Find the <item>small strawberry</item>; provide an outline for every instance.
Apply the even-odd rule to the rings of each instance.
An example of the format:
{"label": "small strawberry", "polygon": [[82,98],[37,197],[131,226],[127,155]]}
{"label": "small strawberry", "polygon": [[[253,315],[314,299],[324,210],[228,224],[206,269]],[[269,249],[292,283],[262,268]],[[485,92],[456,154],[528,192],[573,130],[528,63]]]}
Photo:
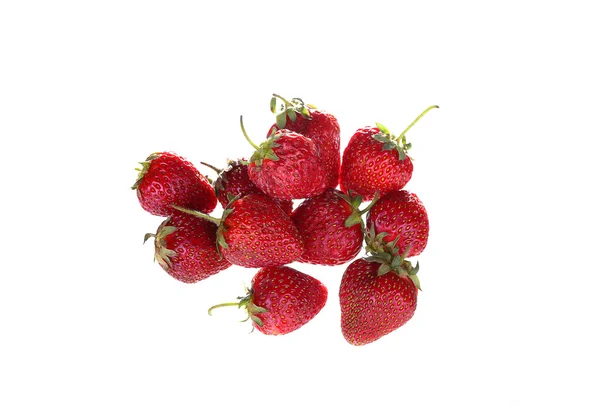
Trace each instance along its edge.
{"label": "small strawberry", "polygon": [[[219,169],[209,164],[202,162],[201,163],[217,172],[218,175],[213,184],[217,198],[224,209],[228,205],[230,198],[237,196],[241,197],[253,193],[262,193],[252,182],[248,175],[248,166],[245,159],[239,159],[237,160],[229,160],[228,165],[225,169]],[[293,204],[292,200],[273,199],[289,216],[293,209]]]}
{"label": "small strawberry", "polygon": [[350,191],[362,195],[365,201],[371,200],[377,190],[383,195],[391,191],[402,189],[411,179],[413,171],[413,164],[411,159],[407,154],[412,145],[406,142],[405,134],[418,120],[430,110],[439,106],[430,106],[424,111],[396,138],[386,127],[380,124],[375,127],[368,126],[358,129],[349,141],[343,153],[340,175],[340,189],[345,192]]}
{"label": "small strawberry", "polygon": [[177,207],[181,211],[200,217],[218,224],[217,237],[220,251],[225,258],[233,264],[244,267],[253,268],[284,265],[293,262],[299,258],[303,250],[303,243],[298,231],[290,217],[270,198],[263,194],[250,194],[243,197],[232,199],[223,212],[222,218],[218,219],[199,212]]}
{"label": "small strawberry", "polygon": [[364,236],[362,215],[368,211],[370,206],[361,211],[359,207],[362,201],[360,196],[351,197],[333,189],[328,189],[319,196],[306,199],[294,210],[291,216],[303,239],[304,245],[304,252],[298,261],[307,263],[325,265],[338,265],[348,262],[357,256],[361,249]]}
{"label": "small strawberry", "polygon": [[217,226],[212,222],[187,214],[177,212],[162,222],[158,228],[156,234],[147,233],[143,242],[154,236],[155,259],[166,272],[174,278],[185,283],[195,283],[228,268],[232,265],[217,252]]}
{"label": "small strawberry", "polygon": [[[287,129],[301,134],[313,140],[325,169],[325,182],[328,188],[337,188],[339,179],[341,157],[340,148],[340,127],[337,118],[331,114],[310,104],[306,104],[299,98],[294,98],[290,101],[274,93],[271,102],[271,110],[276,116],[276,122],[269,131],[269,135],[280,129]],[[277,108],[277,99],[282,101],[281,109]]]}
{"label": "small strawberry", "polygon": [[325,286],[318,279],[287,266],[273,266],[260,269],[253,278],[251,287],[245,297],[239,297],[239,302],[219,304],[208,309],[210,315],[215,308],[230,306],[244,307],[255,328],[266,335],[280,335],[287,334],[298,329],[306,324],[316,316],[326,304],[328,292]]}
{"label": "small strawberry", "polygon": [[366,223],[367,230],[373,228],[375,236],[385,233],[381,240],[386,243],[396,240],[399,251],[403,252],[411,247],[406,257],[417,256],[424,250],[428,242],[429,230],[429,224],[428,215],[424,205],[416,194],[405,190],[397,190],[389,193],[380,198],[371,208],[367,214]]}
{"label": "small strawberry", "polygon": [[172,206],[176,205],[207,213],[212,212],[217,205],[217,201],[214,190],[209,182],[190,161],[172,152],[158,152],[150,155],[144,162],[139,162],[142,166],[139,170],[138,179],[131,188],[137,192],[137,196],[143,209],[154,215],[161,216],[169,216],[175,212]]}
{"label": "small strawberry", "polygon": [[244,136],[255,149],[248,166],[248,174],[251,181],[264,193],[274,198],[286,200],[308,198],[322,193],[326,187],[324,180],[324,169],[320,162],[319,154],[313,141],[305,136],[289,130],[278,130],[265,141],[258,146],[251,141],[246,132],[241,117],[240,122]]}
{"label": "small strawberry", "polygon": [[418,268],[413,268],[410,263],[397,255],[393,256],[396,260],[390,260],[390,254],[386,260],[382,256],[357,259],[348,266],[344,273],[340,284],[339,295],[341,311],[341,328],[343,336],[350,344],[358,346],[370,343],[396,330],[412,318],[416,310],[418,287],[414,282]]}

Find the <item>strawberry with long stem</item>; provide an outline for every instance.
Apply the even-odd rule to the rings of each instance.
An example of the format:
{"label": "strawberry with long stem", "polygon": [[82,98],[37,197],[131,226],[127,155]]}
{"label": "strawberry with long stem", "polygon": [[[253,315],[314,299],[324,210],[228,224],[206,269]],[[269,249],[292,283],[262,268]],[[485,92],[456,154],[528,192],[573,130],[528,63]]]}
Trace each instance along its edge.
{"label": "strawberry with long stem", "polygon": [[374,198],[373,197],[378,190],[382,196],[389,192],[402,189],[410,181],[413,171],[412,158],[407,154],[413,144],[407,142],[406,134],[427,112],[439,106],[433,105],[425,109],[399,136],[394,136],[384,125],[377,123],[376,127],[368,126],[358,129],[349,141],[343,153],[340,177],[340,190],[345,191],[352,191],[363,196],[364,201]]}
{"label": "strawberry with long stem", "polygon": [[284,265],[293,262],[299,258],[303,251],[303,243],[298,231],[290,217],[268,196],[261,194],[250,194],[245,196],[232,199],[224,210],[220,219],[195,211],[179,207],[174,207],[179,210],[213,222],[218,225],[217,234],[217,242],[219,250],[226,259],[233,264],[244,267],[253,268],[268,266]]}
{"label": "strawberry with long stem", "polygon": [[232,306],[246,309],[249,318],[256,329],[267,335],[281,335],[290,333],[305,325],[317,315],[326,304],[328,294],[327,289],[320,281],[309,275],[287,266],[271,266],[260,269],[254,276],[252,280],[252,285],[245,297],[238,297],[239,301],[219,304],[211,307],[208,311],[209,315],[217,308]]}

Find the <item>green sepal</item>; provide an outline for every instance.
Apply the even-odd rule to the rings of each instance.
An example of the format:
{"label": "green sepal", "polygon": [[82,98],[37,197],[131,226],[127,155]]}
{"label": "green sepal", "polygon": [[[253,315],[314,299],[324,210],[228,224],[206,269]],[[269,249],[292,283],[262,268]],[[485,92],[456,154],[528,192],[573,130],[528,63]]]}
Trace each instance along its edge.
{"label": "green sepal", "polygon": [[270,111],[275,114],[277,111],[277,101],[276,97],[272,97],[270,103]]}
{"label": "green sepal", "polygon": [[142,166],[134,169],[139,172],[137,178],[135,182],[131,187],[132,190],[136,190],[138,188],[144,177],[149,170],[151,163],[151,161],[157,158],[160,154],[161,153],[152,153],[147,157],[145,161],[138,163]]}
{"label": "green sepal", "polygon": [[250,315],[250,317],[253,322],[260,327],[264,326],[262,320],[258,317],[254,315]]}
{"label": "green sepal", "polygon": [[[276,124],[279,129],[285,128],[288,116],[292,122],[296,122],[298,113],[305,117],[310,117],[310,112],[302,99],[298,98],[294,98],[289,101],[277,94],[273,94],[270,105],[271,110],[276,116]],[[282,102],[280,109],[278,111],[277,100],[275,99],[280,99]],[[309,107],[313,107],[312,105],[308,105]]]}
{"label": "green sepal", "polygon": [[417,288],[417,289],[421,291],[422,290],[421,288],[420,281],[417,275],[415,274],[408,276],[415,285]]}

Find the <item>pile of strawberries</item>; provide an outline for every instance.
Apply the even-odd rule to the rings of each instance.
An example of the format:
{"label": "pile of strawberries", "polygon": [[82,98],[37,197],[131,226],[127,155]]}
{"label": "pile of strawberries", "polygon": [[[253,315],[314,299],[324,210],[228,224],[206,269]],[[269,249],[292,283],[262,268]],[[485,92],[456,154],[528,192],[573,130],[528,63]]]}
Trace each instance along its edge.
{"label": "pile of strawberries", "polygon": [[[405,131],[396,136],[381,124],[358,129],[341,153],[339,124],[335,116],[297,98],[289,100],[274,94],[270,106],[276,118],[262,143],[256,144],[249,137],[240,118],[241,131],[253,150],[251,156],[229,161],[222,169],[203,163],[217,172],[215,181],[209,180],[186,158],[171,152],[152,153],[141,165],[138,178],[133,187],[143,209],[164,219],[155,233],[145,235],[145,240],[154,237],[155,259],[170,276],[186,283],[197,283],[234,265],[258,269],[246,294],[235,302],[213,306],[209,312],[218,307],[233,305],[245,308],[255,328],[265,334],[277,335],[290,333],[312,320],[326,305],[328,290],[318,279],[288,266],[295,262],[329,266],[349,263],[342,277],[339,290],[342,335],[352,345],[365,345],[403,326],[415,313],[420,285],[417,277],[418,263],[414,266],[409,259],[422,253],[428,243],[429,225],[426,209],[416,194],[404,189],[412,176],[413,166],[405,134],[423,115],[436,106],[429,107],[411,123]],[[209,215],[220,203],[223,214],[218,218]],[[363,247],[366,255],[357,258]]]}

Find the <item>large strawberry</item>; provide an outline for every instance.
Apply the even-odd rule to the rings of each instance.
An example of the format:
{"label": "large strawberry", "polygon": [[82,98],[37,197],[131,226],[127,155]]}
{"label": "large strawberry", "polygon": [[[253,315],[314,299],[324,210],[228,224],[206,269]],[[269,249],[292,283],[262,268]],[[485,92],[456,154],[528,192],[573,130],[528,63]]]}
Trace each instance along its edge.
{"label": "large strawberry", "polygon": [[413,281],[416,277],[417,268],[413,269],[409,262],[395,254],[396,262],[374,257],[357,259],[348,266],[343,275],[340,283],[339,296],[341,311],[341,328],[343,336],[350,344],[358,346],[367,344],[377,340],[399,328],[412,318],[416,310],[418,289]]}
{"label": "large strawberry", "polygon": [[145,162],[140,162],[141,166],[137,180],[132,187],[136,192],[142,208],[152,214],[159,216],[168,216],[174,213],[173,205],[179,206],[207,213],[212,212],[217,204],[217,199],[213,188],[209,182],[190,161],[172,152],[160,152],[149,155]]}
{"label": "large strawberry", "polygon": [[322,193],[326,187],[324,179],[325,171],[320,162],[319,154],[313,141],[300,134],[286,129],[277,131],[258,146],[251,141],[244,128],[241,117],[240,122],[244,136],[255,149],[248,166],[248,174],[251,181],[264,193],[274,198],[286,200],[308,198]]}
{"label": "large strawberry", "polygon": [[264,194],[250,194],[243,197],[231,200],[223,212],[221,220],[199,212],[177,207],[182,211],[208,220],[218,224],[217,240],[221,254],[230,262],[243,267],[254,268],[283,265],[293,262],[299,258],[303,251],[303,243],[299,232],[291,219],[278,204]]}
{"label": "large strawberry", "polygon": [[251,287],[247,295],[238,302],[220,304],[209,308],[209,315],[216,308],[227,306],[245,307],[255,328],[267,335],[280,335],[287,334],[298,329],[306,324],[316,316],[326,304],[328,292],[325,286],[316,278],[287,266],[272,266],[260,269],[253,278]]}
{"label": "large strawberry", "polygon": [[[239,159],[235,160],[229,160],[227,168],[221,169],[215,167],[215,166],[202,162],[203,165],[209,167],[217,172],[217,177],[213,184],[217,198],[224,209],[227,206],[231,198],[236,196],[241,197],[253,193],[262,193],[252,182],[248,175],[248,166],[245,159]],[[289,200],[276,199],[272,199],[289,215],[293,209],[293,202]]]}
{"label": "large strawberry", "polygon": [[[276,116],[276,122],[269,131],[269,135],[274,133],[279,129],[287,129],[301,134],[313,140],[318,151],[322,164],[325,168],[325,182],[328,188],[336,188],[338,184],[341,158],[340,149],[340,126],[336,117],[330,113],[309,104],[305,104],[301,98],[294,98],[290,101],[274,93],[271,102],[271,110]],[[282,105],[278,108],[278,98]]]}
{"label": "large strawberry", "polygon": [[357,256],[361,249],[364,236],[362,215],[369,210],[369,206],[362,210],[358,210],[362,200],[360,196],[351,197],[334,189],[328,189],[319,196],[306,199],[295,209],[291,216],[299,231],[304,241],[304,252],[298,261],[307,263],[325,265],[338,265],[348,262]]}
{"label": "large strawberry", "polygon": [[372,199],[377,191],[383,195],[391,191],[402,189],[411,179],[413,171],[413,164],[411,159],[407,154],[412,145],[407,142],[405,134],[418,120],[430,110],[439,106],[430,106],[424,111],[396,138],[386,127],[380,124],[376,127],[368,126],[358,129],[349,141],[343,153],[340,175],[340,190],[345,191],[352,191],[363,196],[364,201]]}
{"label": "large strawberry", "polygon": [[194,283],[207,278],[231,266],[231,264],[218,253],[216,244],[217,236],[217,226],[212,222],[184,213],[176,212],[161,223],[155,234],[149,233],[145,235],[144,242],[154,236],[155,252],[155,259],[166,272],[174,278],[185,283]]}
{"label": "large strawberry", "polygon": [[406,257],[417,256],[424,250],[428,242],[429,230],[429,223],[427,211],[422,202],[416,194],[407,190],[397,190],[384,195],[373,204],[367,215],[366,222],[367,229],[373,229],[375,236],[384,233],[381,240],[386,243],[396,241],[399,251],[403,252],[410,248]]}

